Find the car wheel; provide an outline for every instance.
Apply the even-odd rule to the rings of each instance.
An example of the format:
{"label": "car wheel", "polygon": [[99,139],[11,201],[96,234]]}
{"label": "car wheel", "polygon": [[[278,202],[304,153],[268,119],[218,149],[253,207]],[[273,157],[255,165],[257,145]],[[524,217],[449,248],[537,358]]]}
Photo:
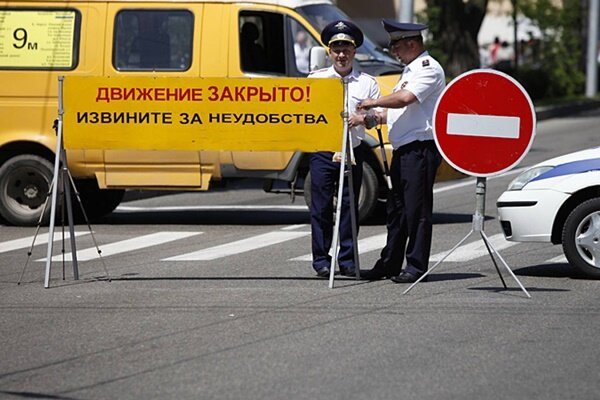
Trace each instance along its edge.
{"label": "car wheel", "polygon": [[[34,226],[39,222],[41,213],[48,194],[53,177],[53,166],[47,159],[34,155],[21,155],[10,158],[0,167],[0,214],[8,223],[19,226]],[[49,221],[50,209],[47,205],[41,222],[45,224]]]}
{"label": "car wheel", "polygon": [[570,213],[565,222],[562,235],[562,243],[564,252],[570,264],[588,277],[600,278],[600,198],[595,198],[586,201],[579,205]]}
{"label": "car wheel", "polygon": [[[367,162],[363,162],[363,174],[360,193],[359,194],[358,204],[359,212],[359,223],[364,223],[374,212],[378,204],[379,182],[376,174],[372,167]],[[304,196],[306,204],[310,207],[311,201],[311,178],[309,170],[304,182]]]}

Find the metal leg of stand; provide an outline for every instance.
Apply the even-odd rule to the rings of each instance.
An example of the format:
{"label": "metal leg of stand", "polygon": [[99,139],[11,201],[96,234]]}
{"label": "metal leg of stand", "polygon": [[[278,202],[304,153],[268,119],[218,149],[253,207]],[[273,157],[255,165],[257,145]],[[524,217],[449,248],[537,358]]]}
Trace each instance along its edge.
{"label": "metal leg of stand", "polygon": [[507,289],[507,286],[499,269],[495,258],[493,255],[493,251],[491,249],[490,244],[488,244],[488,241],[484,238],[484,234],[483,231],[480,231],[481,236],[484,243],[492,261],[500,279],[505,289]]}
{"label": "metal leg of stand", "polygon": [[71,197],[71,192],[70,188],[72,184],[72,180],[65,178],[70,178],[70,174],[67,167],[67,163],[66,156],[64,148],[61,152],[61,156],[63,163],[63,178],[65,189],[64,196],[66,200],[67,215],[68,219],[70,236],[73,270],[74,280],[79,280],[79,275],[77,258],[76,245],[75,235],[74,228],[74,221]]}
{"label": "metal leg of stand", "polygon": [[47,249],[47,253],[45,273],[44,286],[45,288],[49,288],[50,275],[51,271],[52,258],[53,242],[55,227],[56,210],[58,190],[59,164],[60,156],[60,152],[62,148],[62,134],[59,134],[59,137],[57,141],[57,148],[55,161],[53,181],[55,182],[55,190],[52,191],[51,202],[51,206],[49,226],[49,237]]}
{"label": "metal leg of stand", "polygon": [[360,268],[358,246],[357,240],[358,226],[356,218],[357,213],[354,199],[355,197],[353,180],[352,163],[352,146],[348,146],[348,153],[346,165],[348,169],[348,173],[349,199],[350,213],[352,234],[353,246],[353,252],[355,267],[355,276],[358,281],[360,278]]}
{"label": "metal leg of stand", "polygon": [[408,288],[402,293],[405,294],[409,292],[412,288],[420,282],[430,273],[435,269],[463,243],[469,238],[474,231],[472,228],[471,231],[460,241],[449,251],[445,254],[443,258],[438,261],[435,265],[430,268],[416,281]]}
{"label": "metal leg of stand", "polygon": [[61,255],[62,277],[63,282],[66,278],[66,273],[65,250],[65,207],[64,194],[66,189],[65,186],[64,174],[61,170],[61,177],[62,189],[61,196],[63,200],[60,202],[61,222]]}
{"label": "metal leg of stand", "polygon": [[[41,227],[42,220],[50,198],[52,193],[54,189],[55,184],[54,180],[50,183],[48,195],[46,196],[36,228],[31,245],[27,254],[27,258],[25,263],[22,269],[17,285],[20,285],[26,269],[30,260],[35,243]],[[48,240],[54,240],[49,236]]]}
{"label": "metal leg of stand", "polygon": [[502,257],[493,246],[483,231],[481,231],[481,233],[483,240],[487,242],[493,251],[501,261],[507,270],[528,298],[532,298],[528,292],[524,287],[516,276],[512,271],[505,261]]}
{"label": "metal leg of stand", "polygon": [[344,166],[347,157],[349,141],[348,138],[349,134],[348,125],[348,111],[347,107],[348,101],[348,85],[347,81],[342,80],[343,85],[344,103],[344,110],[342,116],[344,120],[342,138],[342,159],[340,163],[340,175],[338,187],[338,199],[336,207],[336,216],[334,225],[334,229],[332,241],[333,250],[328,287],[331,289],[334,287],[334,283],[335,267],[338,261],[338,257],[339,251],[338,247],[339,237],[339,229],[341,217],[341,211],[343,191],[344,173]]}
{"label": "metal leg of stand", "polygon": [[106,279],[110,282],[111,281],[109,273],[103,258],[101,254],[102,253],[99,247],[94,234],[90,223],[87,215],[83,206],[80,195],[78,191],[73,178],[71,175],[69,170],[67,168],[67,174],[74,191],[75,197],[79,205],[86,224],[90,233],[93,242],[97,252],[99,258],[102,264],[104,271],[106,275]]}

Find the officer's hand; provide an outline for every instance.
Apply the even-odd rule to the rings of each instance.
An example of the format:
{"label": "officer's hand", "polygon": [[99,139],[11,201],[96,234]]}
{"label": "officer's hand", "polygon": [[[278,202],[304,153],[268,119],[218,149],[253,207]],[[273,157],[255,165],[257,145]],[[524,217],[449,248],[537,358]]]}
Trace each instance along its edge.
{"label": "officer's hand", "polygon": [[368,110],[373,107],[375,107],[375,100],[373,99],[366,99],[362,101],[357,105],[357,111],[364,110],[362,111]]}
{"label": "officer's hand", "polygon": [[357,126],[363,125],[364,123],[364,115],[359,115],[352,113],[349,115],[348,122],[350,128]]}

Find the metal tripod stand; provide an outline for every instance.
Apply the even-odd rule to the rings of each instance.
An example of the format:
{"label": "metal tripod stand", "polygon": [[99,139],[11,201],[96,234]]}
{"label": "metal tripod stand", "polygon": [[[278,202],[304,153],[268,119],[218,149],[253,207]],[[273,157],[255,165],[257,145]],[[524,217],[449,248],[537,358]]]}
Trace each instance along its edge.
{"label": "metal tripod stand", "polygon": [[64,210],[66,205],[72,256],[73,272],[74,280],[79,280],[79,275],[76,248],[73,211],[71,197],[71,187],[77,200],[104,269],[107,280],[110,280],[109,274],[98,246],[78,191],[67,164],[66,153],[63,142],[63,131],[62,127],[64,111],[62,99],[63,78],[62,75],[59,79],[59,104],[58,117],[53,126],[56,132],[57,138],[53,178],[38,221],[35,234],[17,284],[20,285],[22,279],[31,257],[33,248],[37,237],[50,199],[51,203],[48,239],[44,287],[48,289],[49,285],[51,268],[57,204],[59,188],[61,193],[62,229],[63,279],[64,279]]}

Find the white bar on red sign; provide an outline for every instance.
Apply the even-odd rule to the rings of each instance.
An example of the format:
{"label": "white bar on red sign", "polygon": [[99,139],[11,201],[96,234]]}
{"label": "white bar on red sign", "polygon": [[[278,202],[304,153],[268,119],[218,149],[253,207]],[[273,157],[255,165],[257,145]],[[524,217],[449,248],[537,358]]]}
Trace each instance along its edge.
{"label": "white bar on red sign", "polygon": [[448,113],[447,134],[452,135],[473,136],[515,139],[519,139],[519,130],[520,118],[512,116],[500,116],[484,115],[464,114]]}

